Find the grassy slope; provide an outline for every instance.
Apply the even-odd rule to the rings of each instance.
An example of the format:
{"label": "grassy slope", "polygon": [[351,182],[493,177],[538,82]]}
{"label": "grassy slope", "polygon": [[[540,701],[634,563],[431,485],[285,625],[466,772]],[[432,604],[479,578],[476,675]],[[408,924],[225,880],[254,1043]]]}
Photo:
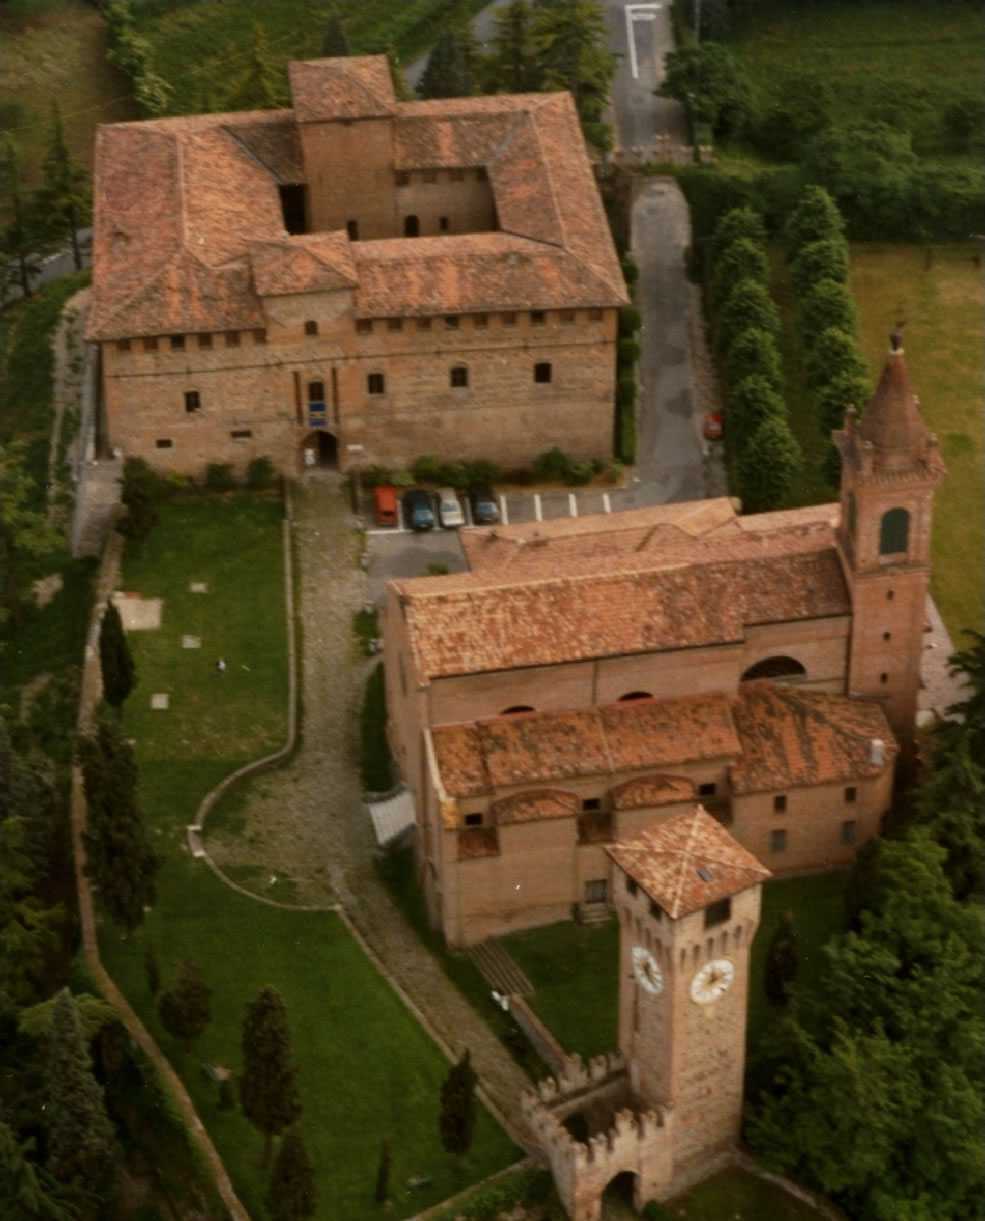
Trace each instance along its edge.
{"label": "grassy slope", "polygon": [[0,99],[0,115],[6,133],[15,140],[24,161],[28,186],[38,185],[52,99],[57,101],[63,117],[68,145],[75,158],[91,172],[96,124],[130,120],[138,117],[130,97],[129,81],[105,61],[106,40],[103,19],[93,6],[80,0],[11,0],[0,9]]}
{"label": "grassy slope", "polygon": [[[516,1150],[483,1111],[472,1156],[460,1169],[441,1151],[436,1122],[438,1092],[448,1064],[332,913],[289,913],[239,897],[187,854],[185,831],[203,794],[232,768],[284,741],[286,689],[279,504],[275,500],[203,497],[168,502],[148,542],[146,558],[128,552],[122,583],[125,589],[164,598],[162,629],[129,635],[141,682],[125,708],[125,730],[137,740],[143,810],[156,844],[165,857],[156,907],[129,944],[105,926],[101,946],[107,966],[180,1071],[252,1216],[261,1216],[268,1175],[258,1165],[262,1141],[238,1113],[219,1111],[216,1087],[199,1068],[203,1062],[239,1068],[243,1007],[268,982],[279,988],[288,1006],[305,1112],[301,1127],[318,1176],[321,1221],[361,1221],[371,1204],[379,1141],[391,1140],[396,1217],[438,1201],[512,1160]],[[193,959],[212,988],[213,1021],[190,1056],[162,1031],[146,988],[142,955],[153,944],[168,985],[175,960]],[[432,1177],[433,1185],[410,1198],[403,1189],[407,1177]],[[168,712],[151,712],[150,694],[165,691],[172,695]],[[201,636],[202,649],[182,649],[184,634]],[[220,651],[230,666],[222,679],[213,670]],[[208,581],[207,594],[190,594],[189,581]]]}
{"label": "grassy slope", "polygon": [[666,1207],[669,1215],[682,1221],[730,1221],[734,1218],[755,1218],[763,1221],[817,1221],[819,1213],[810,1205],[798,1200],[780,1188],[736,1168],[730,1168],[705,1181],[684,1196],[676,1199]]}
{"label": "grassy slope", "polygon": [[854,245],[852,249],[851,287],[859,307],[862,347],[876,378],[885,358],[888,331],[897,319],[906,319],[906,357],[909,376],[928,427],[937,433],[949,474],[935,499],[932,592],[956,647],[961,644],[960,631],[968,626],[982,629],[985,616],[983,557],[985,553],[985,438],[982,415],[982,387],[985,380],[983,298],[980,244],[921,247]]}

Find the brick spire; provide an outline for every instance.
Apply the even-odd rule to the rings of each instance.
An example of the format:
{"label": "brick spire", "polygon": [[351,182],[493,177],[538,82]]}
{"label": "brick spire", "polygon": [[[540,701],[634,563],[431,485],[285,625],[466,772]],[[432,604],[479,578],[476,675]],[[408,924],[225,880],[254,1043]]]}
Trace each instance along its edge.
{"label": "brick spire", "polygon": [[913,455],[927,439],[928,432],[918,409],[918,401],[910,386],[904,361],[901,332],[895,330],[890,337],[890,349],[877,387],[859,424],[859,431],[863,441],[872,444],[878,457],[891,453]]}

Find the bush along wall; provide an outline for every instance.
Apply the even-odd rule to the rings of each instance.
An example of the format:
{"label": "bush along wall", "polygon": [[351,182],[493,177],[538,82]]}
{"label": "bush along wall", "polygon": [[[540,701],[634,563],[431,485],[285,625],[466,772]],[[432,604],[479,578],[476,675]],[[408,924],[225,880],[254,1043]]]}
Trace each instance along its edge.
{"label": "bush along wall", "polygon": [[[613,449],[616,460],[624,464],[634,464],[636,456],[636,408],[637,388],[635,368],[640,356],[640,347],[636,337],[641,325],[641,314],[634,304],[619,310],[616,374],[616,398],[614,418],[614,438]],[[635,301],[638,268],[628,257],[622,261],[623,275],[631,295]]]}

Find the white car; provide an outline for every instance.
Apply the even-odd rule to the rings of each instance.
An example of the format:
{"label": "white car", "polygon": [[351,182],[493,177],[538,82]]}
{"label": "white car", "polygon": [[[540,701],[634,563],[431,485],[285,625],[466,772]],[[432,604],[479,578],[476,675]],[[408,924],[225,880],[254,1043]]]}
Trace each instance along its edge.
{"label": "white car", "polygon": [[457,528],[466,524],[461,504],[454,489],[446,487],[439,489],[437,494],[438,516],[440,524],[443,528]]}

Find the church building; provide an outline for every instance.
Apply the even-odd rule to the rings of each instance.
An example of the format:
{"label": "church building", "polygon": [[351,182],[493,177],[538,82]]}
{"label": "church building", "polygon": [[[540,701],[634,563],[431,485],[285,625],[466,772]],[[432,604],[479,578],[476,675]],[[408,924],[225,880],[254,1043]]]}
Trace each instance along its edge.
{"label": "church building", "polygon": [[629,301],[572,100],[567,93],[400,102],[395,98],[386,56],[294,62],[289,67],[292,109],[176,117],[101,126],[97,135],[94,189],[93,284],[86,338],[99,344],[102,376],[102,444],[161,469],[200,477],[209,463],[228,463],[240,477],[252,459],[266,455],[282,473],[298,472],[306,456],[348,471],[378,464],[403,469],[424,453],[455,461],[484,459],[519,467],[556,444],[576,460],[607,459],[611,453],[617,310]]}
{"label": "church building", "polygon": [[946,472],[909,384],[900,339],[895,335],[878,387],[861,420],[851,410],[836,440],[844,460],[840,502],[740,517],[727,499],[673,504],[621,513],[463,532],[467,573],[391,582],[385,607],[384,648],[390,733],[395,757],[415,801],[417,869],[433,922],[455,946],[518,928],[568,918],[607,915],[613,904],[612,847],[702,803],[739,844],[776,874],[844,865],[873,834],[890,806],[897,755],[912,748],[924,631],[934,491]]}

